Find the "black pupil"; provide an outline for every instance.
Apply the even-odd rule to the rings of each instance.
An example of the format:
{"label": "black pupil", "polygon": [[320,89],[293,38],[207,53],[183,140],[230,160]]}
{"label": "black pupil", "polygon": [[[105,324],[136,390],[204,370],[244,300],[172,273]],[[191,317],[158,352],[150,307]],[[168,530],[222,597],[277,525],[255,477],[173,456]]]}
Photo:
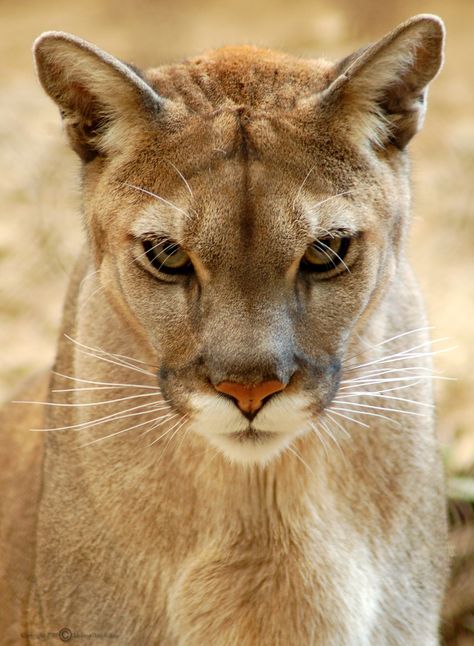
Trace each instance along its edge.
{"label": "black pupil", "polygon": [[166,265],[166,262],[173,256],[181,251],[181,250],[178,244],[173,242],[165,243],[149,240],[143,240],[143,247],[146,255],[149,261],[158,271],[169,274],[186,274],[192,272],[192,263],[190,262],[175,267]]}

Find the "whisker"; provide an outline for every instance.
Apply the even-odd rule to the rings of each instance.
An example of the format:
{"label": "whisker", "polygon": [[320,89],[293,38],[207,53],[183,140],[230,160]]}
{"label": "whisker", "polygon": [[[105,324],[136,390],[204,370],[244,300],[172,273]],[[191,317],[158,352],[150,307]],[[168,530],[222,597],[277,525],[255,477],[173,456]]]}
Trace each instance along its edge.
{"label": "whisker", "polygon": [[51,373],[62,378],[73,381],[83,383],[87,383],[97,385],[111,387],[109,388],[118,387],[132,387],[148,389],[156,389],[157,386],[129,384],[123,383],[118,383],[97,381],[78,378],[63,374],[53,370],[52,369]]}
{"label": "whisker", "polygon": [[320,432],[315,423],[310,423],[309,425],[314,432],[314,433],[319,439],[323,447],[327,459],[329,459],[329,455],[328,448],[323,435]]}
{"label": "whisker", "polygon": [[316,228],[318,232],[320,231],[329,237],[334,239],[336,237],[334,232],[332,232],[325,228],[318,225],[317,228]]}
{"label": "whisker", "polygon": [[133,395],[114,399],[110,400],[102,400],[98,402],[74,403],[66,403],[33,401],[23,400],[18,401],[14,401],[11,403],[20,404],[38,404],[47,406],[58,407],[85,407],[98,406],[108,404],[115,403],[127,400],[135,399],[139,398],[155,396],[161,394],[158,392],[149,393]]}
{"label": "whisker", "polygon": [[364,371],[362,375],[352,377],[346,381],[356,382],[362,379],[368,378],[372,378],[389,374],[397,374],[405,372],[424,371],[431,374],[432,370],[426,366],[410,366],[408,367],[398,367],[376,368],[372,370]]}
{"label": "whisker", "polygon": [[[137,366],[134,366],[122,360],[113,360],[108,357],[116,356],[99,348],[94,348],[86,345],[74,339],[67,334],[63,334],[66,338],[73,343],[78,346],[80,352],[89,356],[91,356],[104,361],[109,362],[122,367],[128,368],[134,371],[154,377],[154,374]],[[105,355],[107,356],[100,356]]]}
{"label": "whisker", "polygon": [[[42,429],[29,429],[33,432],[42,432],[57,431],[75,429],[82,429],[116,420],[157,411],[164,410],[170,406],[165,405],[154,409],[149,408],[162,402],[152,402],[150,403],[142,404],[122,411],[118,411],[110,415],[93,420],[62,427]],[[149,410],[142,410],[146,408]],[[130,412],[132,411],[139,411],[137,412]]]}
{"label": "whisker", "polygon": [[192,198],[194,197],[190,186],[189,183],[181,172],[176,166],[174,163],[169,160],[165,160],[169,165],[173,167],[173,168],[182,180],[184,183],[186,187]]}
{"label": "whisker", "polygon": [[[140,427],[146,424],[151,424],[150,420],[146,420],[135,425],[129,427],[125,429],[120,430],[99,438],[97,438],[89,442],[80,445],[80,449],[81,448],[92,445],[110,438],[130,431]],[[157,419],[164,420],[159,423],[162,424],[169,420],[170,418],[169,414],[164,416]],[[156,419],[151,421],[152,423],[157,421]],[[170,417],[177,416],[175,415]]]}
{"label": "whisker", "polygon": [[179,451],[185,440],[190,433],[191,431],[191,426],[188,426],[185,430],[179,443],[176,450]]}
{"label": "whisker", "polygon": [[315,473],[313,471],[301,456],[293,447],[289,446],[288,445],[286,450],[287,450],[297,457],[296,458],[310,471],[310,473],[315,477],[316,477]]}
{"label": "whisker", "polygon": [[426,331],[434,329],[433,326],[424,326],[422,327],[413,329],[396,335],[376,344],[371,344],[362,339],[361,341],[368,344],[368,347],[355,355],[353,355],[345,360],[343,363],[350,361],[364,353],[370,350],[375,348],[380,347],[400,338],[419,332]]}
{"label": "whisker", "polygon": [[[164,423],[169,420],[178,416],[179,416],[179,413],[174,413],[170,412],[164,416],[159,417],[158,420],[160,420],[164,419],[163,423]],[[152,426],[141,433],[140,436],[141,437],[147,434],[156,428],[156,426],[154,425]],[[161,423],[157,425],[160,427]]]}
{"label": "whisker", "polygon": [[329,428],[327,424],[325,423],[323,419],[319,419],[319,422],[326,433],[335,444],[337,447],[340,453],[344,456],[343,450],[342,449],[336,437]]}
{"label": "whisker", "polygon": [[[186,415],[173,425],[165,434],[166,435],[172,431],[176,428],[175,432],[172,434],[163,450],[162,456],[161,454],[160,459],[161,460],[172,439],[182,427],[186,420],[186,419],[190,415],[186,414]],[[159,441],[165,435],[163,435],[158,438],[152,441],[148,446],[149,447]]]}
{"label": "whisker", "polygon": [[329,411],[324,411],[324,415],[328,416],[331,420],[342,432],[348,439],[351,439],[351,436],[349,432],[341,425],[337,419],[333,417]]}
{"label": "whisker", "polygon": [[339,412],[336,412],[333,407],[329,412],[329,410],[325,410],[325,414],[328,415],[332,414],[345,419],[363,427],[370,429],[369,425],[359,420],[354,419],[349,416],[343,414]]}
{"label": "whisker", "polygon": [[[372,379],[362,380],[358,381],[357,384],[345,385],[340,387],[339,390],[345,390],[352,389],[356,387],[360,387],[362,385],[376,385],[384,383],[402,382],[409,381],[413,382],[417,380],[419,382],[425,380],[447,380],[451,381],[456,380],[455,378],[433,375],[418,375],[411,377],[398,377],[378,379],[370,380]],[[340,382],[346,384],[349,382],[345,380]]]}
{"label": "whisker", "polygon": [[[140,389],[149,389],[154,391],[154,394],[161,394],[161,389],[159,389],[155,386],[144,386],[133,384],[119,384],[121,385],[105,386],[97,386],[73,388],[57,389],[53,389],[50,391],[54,393],[71,392],[98,391],[109,390],[116,390],[118,386],[123,387],[135,388]],[[170,401],[168,400],[162,400],[165,401]]]}
{"label": "whisker", "polygon": [[149,376],[154,378],[156,377],[153,373],[149,372],[137,367],[128,365],[118,361],[116,361],[105,356],[101,356],[84,350],[78,347],[78,352],[82,354],[117,366],[123,368]]}
{"label": "whisker", "polygon": [[[386,420],[398,426],[400,426],[399,422],[387,416],[377,413],[365,411],[349,409],[336,405],[338,406],[332,406],[331,409],[333,411],[340,411],[347,412],[353,414],[363,415],[368,416],[381,418]],[[352,403],[348,404],[352,406]],[[341,401],[337,404],[342,403]]]}
{"label": "whisker", "polygon": [[373,405],[355,402],[349,401],[345,401],[336,397],[333,401],[337,402],[339,404],[354,406],[359,408],[378,410],[389,412],[394,412],[409,415],[422,417],[426,417],[428,416],[424,413],[417,412],[413,411],[407,411],[403,409],[392,408]]}
{"label": "whisker", "polygon": [[[318,245],[321,245],[327,248],[340,262],[345,268],[348,273],[352,273],[351,272],[349,268],[342,258],[330,247],[320,240],[318,240]],[[336,266],[332,258],[330,257],[329,253],[325,252],[322,250],[325,254],[330,260],[333,264],[335,266]]]}
{"label": "whisker", "polygon": [[124,183],[124,185],[137,190],[154,198],[169,206],[178,212],[182,213],[188,220],[191,216],[185,211],[173,203],[166,199],[150,191],[138,186],[127,183]]}
{"label": "whisker", "polygon": [[380,390],[374,391],[370,391],[376,394],[383,394],[383,393],[396,391],[403,390],[408,388],[412,388],[422,382],[420,381],[422,380],[418,380],[411,383],[399,386],[397,386]]}
{"label": "whisker", "polygon": [[[108,353],[117,358],[135,362],[144,365],[150,366],[156,369],[159,369],[159,366],[157,366],[149,362],[141,360],[121,354],[115,353]],[[103,349],[102,352],[106,352]]]}
{"label": "whisker", "polygon": [[328,197],[324,199],[312,206],[311,210],[309,211],[312,215],[316,209],[322,205],[338,197],[339,197],[351,194],[358,192],[359,189],[349,189],[351,190],[344,191]]}
{"label": "whisker", "polygon": [[[396,396],[391,396],[369,391],[358,391],[360,392],[346,393],[345,392],[344,397],[354,397],[365,396],[399,401],[413,404],[430,408],[434,408],[433,404]],[[338,398],[337,401],[341,401]]]}
{"label": "whisker", "polygon": [[292,209],[294,213],[296,210],[296,203],[303,189],[306,182],[313,171],[317,165],[313,165],[307,173],[299,187],[295,197],[293,201]]}
{"label": "whisker", "polygon": [[96,269],[98,270],[95,270],[86,275],[81,281],[79,285],[78,292],[80,292],[85,282],[100,272],[100,269]]}
{"label": "whisker", "polygon": [[348,371],[357,370],[361,368],[377,364],[378,365],[403,360],[409,358],[416,358],[430,356],[434,356],[438,354],[450,351],[457,348],[452,347],[431,352],[413,352],[416,350],[427,345],[433,345],[439,342],[448,340],[448,338],[441,338],[433,341],[428,341],[424,343],[414,346],[411,348],[389,355],[380,358],[372,361],[345,368]]}

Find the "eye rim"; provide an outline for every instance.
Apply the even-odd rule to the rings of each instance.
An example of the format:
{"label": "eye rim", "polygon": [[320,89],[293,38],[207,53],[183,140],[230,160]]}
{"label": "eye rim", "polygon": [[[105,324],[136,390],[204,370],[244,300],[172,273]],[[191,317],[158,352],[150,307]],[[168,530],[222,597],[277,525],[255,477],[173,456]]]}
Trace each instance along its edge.
{"label": "eye rim", "polygon": [[[315,240],[308,246],[300,262],[300,269],[305,272],[318,275],[329,274],[336,275],[335,272],[341,273],[341,267],[346,272],[351,273],[349,266],[346,264],[345,259],[348,255],[353,243],[355,236],[344,232],[333,234],[322,237]],[[318,245],[325,247],[324,249],[316,249],[317,252],[328,254],[331,250],[333,254],[333,259],[323,264],[312,263],[306,256],[309,250],[316,247]],[[328,243],[333,243],[337,240],[340,244],[336,251],[333,251]]]}
{"label": "eye rim", "polygon": [[[168,238],[148,237],[140,238],[140,243],[143,251],[141,255],[147,258],[148,266],[150,266],[157,272],[169,275],[188,275],[194,272],[194,267],[190,257],[184,249],[175,241]],[[166,249],[172,247],[176,247],[178,252],[182,252],[185,256],[186,261],[181,265],[175,267],[165,265],[163,260],[160,261],[158,258]],[[161,246],[165,248],[157,253],[153,250]],[[172,258],[175,252],[168,256]]]}

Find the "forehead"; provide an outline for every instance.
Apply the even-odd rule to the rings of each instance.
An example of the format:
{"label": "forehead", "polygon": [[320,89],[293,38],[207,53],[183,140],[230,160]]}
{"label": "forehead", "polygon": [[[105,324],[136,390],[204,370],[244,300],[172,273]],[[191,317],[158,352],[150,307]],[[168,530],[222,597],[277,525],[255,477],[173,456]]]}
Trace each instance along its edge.
{"label": "forehead", "polygon": [[292,109],[297,101],[305,97],[314,96],[326,87],[335,74],[333,65],[323,60],[307,60],[268,50],[249,46],[227,47],[208,52],[179,64],[162,67],[147,71],[147,80],[162,97],[168,98],[193,113],[208,114],[225,106],[243,106],[262,111],[278,109],[283,110]]}
{"label": "forehead", "polygon": [[[209,240],[240,240],[248,246],[265,231],[266,238],[285,243],[288,237],[299,238],[313,234],[307,216],[318,200],[324,200],[333,195],[352,191],[360,169],[365,170],[362,158],[318,110],[317,95],[328,83],[333,73],[333,66],[323,61],[305,61],[253,48],[227,48],[182,64],[149,71],[147,79],[166,100],[157,125],[134,152],[132,162],[125,165],[120,174],[130,183],[156,194],[136,222],[136,227],[164,228],[167,235],[183,242],[192,238],[195,245],[201,236],[209,248]],[[331,213],[342,213],[340,207],[333,200]],[[333,228],[327,217],[320,222],[322,227]],[[320,213],[308,218],[316,226]],[[327,207],[318,210],[327,214]]]}

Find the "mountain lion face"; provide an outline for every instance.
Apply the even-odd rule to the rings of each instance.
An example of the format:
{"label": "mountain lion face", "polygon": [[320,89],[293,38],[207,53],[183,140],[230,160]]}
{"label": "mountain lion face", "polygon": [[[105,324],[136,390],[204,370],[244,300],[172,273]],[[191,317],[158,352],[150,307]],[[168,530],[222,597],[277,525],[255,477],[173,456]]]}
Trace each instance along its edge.
{"label": "mountain lion face", "polygon": [[312,423],[322,416],[336,394],[362,325],[369,325],[382,300],[384,287],[397,278],[408,215],[407,161],[404,147],[423,120],[426,85],[440,67],[441,27],[433,18],[400,28],[380,43],[335,65],[320,61],[305,61],[253,48],[222,49],[179,65],[139,73],[80,40],[59,34],[44,35],[36,47],[40,77],[47,91],[59,103],[71,143],[84,161],[85,216],[93,255],[106,297],[130,319],[131,334],[144,335],[156,353],[157,379],[166,398],[176,410],[189,416],[191,430],[204,436],[234,461],[266,462],[290,444],[297,435],[312,432]]}

